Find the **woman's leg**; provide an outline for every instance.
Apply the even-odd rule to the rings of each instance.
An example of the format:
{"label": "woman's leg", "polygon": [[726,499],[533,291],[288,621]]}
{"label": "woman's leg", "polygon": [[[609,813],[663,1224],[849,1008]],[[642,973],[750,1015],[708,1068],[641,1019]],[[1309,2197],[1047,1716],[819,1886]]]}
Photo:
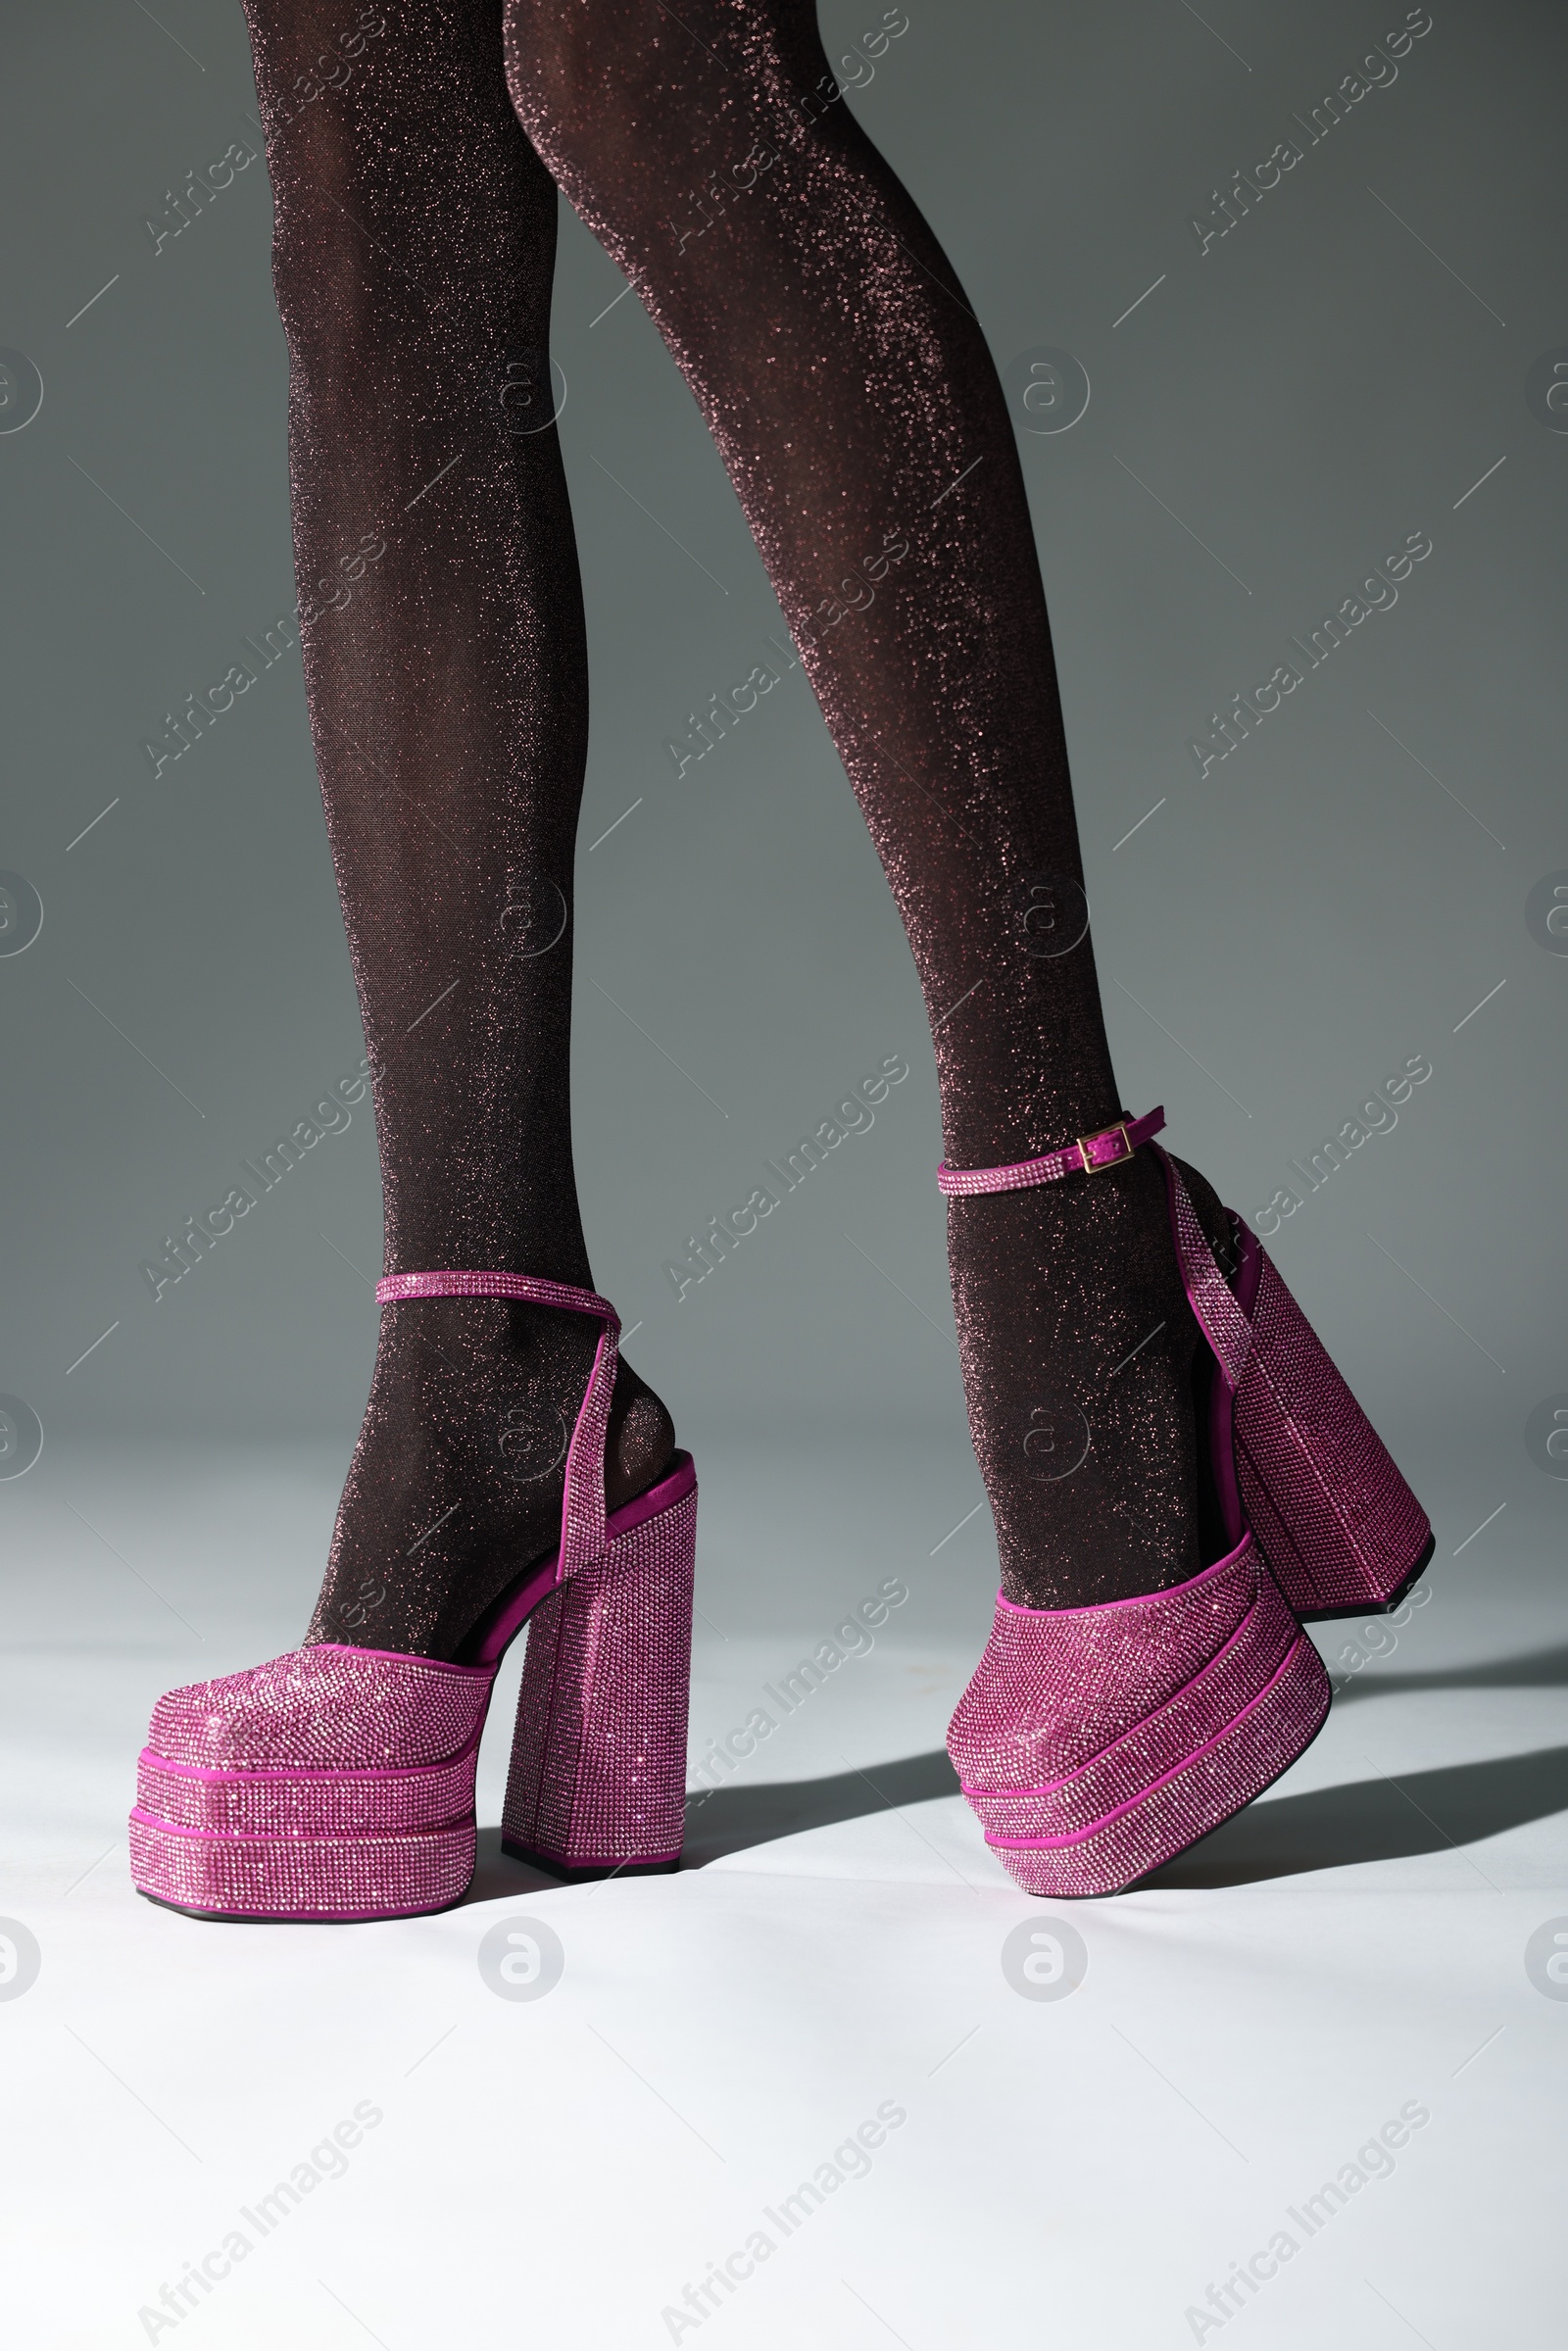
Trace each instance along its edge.
{"label": "woman's leg", "polygon": [[[588,730],[584,629],[573,530],[552,415],[547,348],[558,197],[506,94],[499,0],[416,0],[383,18],[372,5],[334,42],[309,0],[246,0],[276,209],[273,276],[290,354],[290,464],[304,655],[314,739],[373,1079],[385,1200],[387,1271],[495,1268],[591,1287],[571,1164],[569,1091],[573,853]],[[449,1656],[500,1586],[559,1536],[564,1444],[585,1389],[596,1331],[579,1317],[488,1300],[450,1298],[386,1307],[369,1404],[346,1489],[312,1638]],[[645,1487],[668,1459],[673,1432],[657,1397],[625,1374],[610,1452],[612,1501]]]}
{"label": "woman's leg", "polygon": [[[961,1168],[1021,1160],[1111,1123],[1124,1109],[1112,1074],[1090,946],[1062,721],[1041,581],[1014,440],[987,346],[951,266],[913,204],[834,92],[809,0],[507,0],[508,79],[527,133],[582,217],[637,286],[713,430],[895,891],[920,975],[938,1057],[947,1161]],[[1177,1272],[1159,1170],[1147,1154],[1090,1179],[950,1203],[950,1256],[972,1431],[997,1521],[1006,1592],[1036,1606],[1095,1601],[1178,1583],[1200,1565],[1191,1368],[1197,1334]]]}

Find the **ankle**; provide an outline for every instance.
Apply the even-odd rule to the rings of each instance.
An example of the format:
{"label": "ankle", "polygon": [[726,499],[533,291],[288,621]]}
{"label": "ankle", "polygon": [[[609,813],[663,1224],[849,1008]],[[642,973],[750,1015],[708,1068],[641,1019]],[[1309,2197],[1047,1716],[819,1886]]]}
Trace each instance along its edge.
{"label": "ankle", "polygon": [[1194,1376],[1200,1339],[1176,1260],[1161,1168],[1144,1152],[1101,1173],[1017,1192],[957,1198],[950,1201],[950,1255],[974,1446],[992,1502],[1006,1597],[1030,1607],[1078,1607],[1159,1590],[1188,1580],[1203,1563]]}
{"label": "ankle", "polygon": [[[558,1310],[483,1298],[433,1298],[398,1302],[385,1317],[367,1412],[342,1498],[323,1587],[307,1638],[450,1658],[498,1592],[559,1543],[567,1447],[589,1382],[599,1333],[587,1320]],[[620,1362],[612,1401],[605,1463],[607,1508],[613,1509],[659,1480],[674,1451],[674,1429],[664,1405],[628,1365]]]}

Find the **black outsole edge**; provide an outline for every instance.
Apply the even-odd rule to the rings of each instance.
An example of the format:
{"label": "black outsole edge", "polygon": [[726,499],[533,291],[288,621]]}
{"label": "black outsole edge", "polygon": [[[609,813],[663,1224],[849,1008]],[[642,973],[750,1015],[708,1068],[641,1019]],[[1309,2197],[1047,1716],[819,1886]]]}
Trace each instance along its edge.
{"label": "black outsole edge", "polygon": [[1436,1532],[1429,1534],[1426,1544],[1413,1565],[1389,1597],[1352,1606],[1320,1608],[1302,1607],[1292,1607],[1300,1624],[1320,1622],[1345,1621],[1390,1613],[1400,1604],[1431,1563],[1435,1555]]}

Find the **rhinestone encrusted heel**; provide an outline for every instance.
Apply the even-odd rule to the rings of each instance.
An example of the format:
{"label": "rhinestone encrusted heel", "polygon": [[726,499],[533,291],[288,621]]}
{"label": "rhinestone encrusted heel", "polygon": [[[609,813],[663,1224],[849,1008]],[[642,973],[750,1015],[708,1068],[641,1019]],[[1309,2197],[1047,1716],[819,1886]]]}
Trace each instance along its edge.
{"label": "rhinestone encrusted heel", "polygon": [[1165,1170],[1178,1258],[1190,1300],[1234,1398],[1235,1461],[1249,1520],[1297,1616],[1305,1620],[1382,1612],[1396,1605],[1433,1557],[1435,1540],[1430,1521],[1257,1238],[1231,1212],[1240,1258],[1234,1290],[1213,1256],[1177,1167],[1160,1151]]}
{"label": "rhinestone encrusted heel", "polygon": [[503,1819],[503,1848],[564,1877],[579,1878],[671,1869],[678,1863],[683,1828],[696,1497],[694,1483],[679,1499],[623,1525],[599,1557],[543,1600],[530,1627]]}
{"label": "rhinestone encrusted heel", "polygon": [[204,1917],[281,1921],[368,1921],[429,1912],[462,1899],[475,1860],[474,1782],[480,1735],[501,1658],[524,1624],[530,1627],[504,1822],[504,1843],[557,1874],[569,1877],[675,1868],[681,1843],[697,1488],[691,1456],[681,1453],[655,1486],[606,1518],[604,1457],[620,1325],[612,1307],[593,1292],[503,1273],[437,1272],[390,1276],[377,1287],[382,1304],[447,1296],[506,1298],[596,1316],[603,1325],[587,1391],[567,1451],[561,1545],[514,1580],[466,1644],[472,1662],[455,1663],[324,1641],[247,1671],[167,1693],[155,1707],[130,1822],[131,1872],[136,1887],[155,1901]]}
{"label": "rhinestone encrusted heel", "polygon": [[[1176,1165],[1158,1146],[1152,1146],[1164,1170],[1176,1255],[1194,1312],[1218,1365],[1213,1408],[1224,1407],[1233,1432],[1235,1466],[1219,1474],[1238,1479],[1249,1527],[1298,1619],[1382,1613],[1396,1605],[1434,1556],[1430,1521],[1258,1240],[1232,1210],[1240,1266],[1229,1280],[1216,1260]],[[1165,1124],[1162,1107],[1025,1163],[989,1169],[937,1171],[943,1192],[959,1195],[1021,1189],[1119,1164]]]}

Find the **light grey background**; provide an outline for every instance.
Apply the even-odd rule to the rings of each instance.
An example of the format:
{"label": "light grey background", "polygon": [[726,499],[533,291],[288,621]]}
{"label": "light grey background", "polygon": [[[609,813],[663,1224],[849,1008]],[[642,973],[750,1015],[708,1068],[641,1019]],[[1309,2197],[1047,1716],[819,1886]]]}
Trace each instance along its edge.
{"label": "light grey background", "polygon": [[[444,1917],[352,1930],[210,1931],[135,1898],[123,1863],[132,1762],[158,1692],[289,1648],[305,1626],[372,1356],[380,1210],[368,1116],[325,1141],[157,1305],[136,1265],[356,1063],[360,1038],[293,656],[156,783],[139,739],[291,601],[281,349],[259,163],[155,259],[141,216],[255,125],[243,23],[231,0],[101,0],[6,16],[0,38],[1,339],[42,369],[43,409],[0,445],[7,726],[0,861],[42,893],[44,929],[0,970],[5,1164],[0,1383],[43,1417],[42,1460],[0,1494],[11,1668],[0,1683],[4,1898],[43,1954],[37,1983],[4,2014],[17,2233],[68,2257],[13,2263],[19,2339],[64,2351],[144,2336],[135,2312],[365,2096],[386,2115],[356,2166],[201,2308],[206,2344],[513,2340],[522,2278],[535,2332],[594,2347],[667,2339],[659,2310],[890,2094],[911,2126],[729,2321],[747,2346],[1043,2340],[1042,2320],[1102,2351],[1193,2339],[1185,2310],[1412,2096],[1434,2124],[1248,2319],[1264,2347],[1553,2340],[1562,2134],[1542,2099],[1568,2014],[1525,1964],[1565,1915],[1562,1485],[1531,1464],[1526,1418],[1568,1384],[1562,1327],[1560,1005],[1568,965],[1526,932],[1530,888],[1568,866],[1560,771],[1564,436],[1530,414],[1527,370],[1567,340],[1561,10],[1445,2],[1398,70],[1205,256],[1187,224],[1233,170],[1259,162],[1405,11],[1212,0],[1090,8],[918,1],[857,107],[951,250],[1002,364],[1046,345],[1076,353],[1093,392],[1071,431],[1021,441],[1059,651],[1097,937],[1122,1085],[1249,1214],[1409,1055],[1433,1077],[1292,1219],[1272,1246],[1435,1517],[1440,1555],[1407,1621],[1317,1628],[1340,1692],[1323,1735],[1268,1796],[1137,1893],[1073,1907],[1090,1973],[1068,2001],[1017,2000],[999,1959],[1025,1913],[940,1762],[942,1732],[986,1635],[995,1564],[949,1334],[935,1088],[912,965],[858,815],[799,673],[678,783],[664,736],[754,662],[779,616],[692,401],[614,269],[566,217],[555,336],[595,651],[593,753],[580,862],[577,1147],[593,1259],[704,1480],[691,1730],[694,1767],[884,1577],[909,1592],[880,1635],[694,1814],[689,1867],[670,1881],[555,1890],[497,1851],[516,1649],[481,1755],[473,1903]],[[676,1304],[662,1262],[888,1053],[911,1077],[708,1283]],[[1200,781],[1188,738],[1416,529],[1434,553],[1239,752]],[[483,1934],[518,1913],[552,1922],[567,1966],[544,2003],[495,2002],[473,1963]],[[852,38],[882,14],[832,4],[826,28]]]}
{"label": "light grey background", "polygon": [[[1530,1408],[1568,1382],[1562,1328],[1560,1006],[1568,966],[1526,932],[1529,888],[1568,861],[1562,784],[1563,520],[1568,445],[1527,407],[1529,366],[1567,337],[1562,114],[1568,27],[1545,6],[1443,6],[1386,86],[1313,146],[1296,123],[1405,12],[1335,5],[935,6],[909,0],[909,26],[851,103],[930,216],[1003,365],[1042,344],[1076,354],[1093,397],[1070,432],[1021,437],[1065,696],[1096,936],[1125,1100],[1168,1103],[1173,1142],[1249,1213],[1409,1054],[1431,1057],[1431,1082],[1294,1217],[1274,1246],[1282,1266],[1455,1543],[1499,1501],[1561,1502],[1523,1449]],[[9,256],[0,335],[42,371],[42,411],[0,444],[8,719],[0,858],[42,895],[42,934],[0,967],[7,1159],[0,1388],[28,1401],[53,1445],[100,1437],[353,1440],[373,1348],[380,1199],[367,1107],[155,1305],[137,1267],[357,1061],[361,1049],[294,654],[156,782],[139,740],[293,599],[284,446],[285,355],[270,290],[269,188],[259,161],[158,255],[141,221],[187,171],[259,135],[240,10],[105,1],[8,21],[1,164]],[[663,740],[758,660],[780,615],[698,413],[634,295],[564,207],[554,338],[592,634],[593,746],[579,859],[576,1151],[595,1270],[698,1455],[707,1430],[962,1425],[946,1280],[933,1067],[908,952],[854,802],[799,671],[710,759],[677,781]],[[911,1078],[728,1263],[677,1304],[661,1266],[886,1053],[906,1055]],[[1415,530],[1434,554],[1241,751],[1200,781],[1188,740]],[[1188,219],[1288,136],[1303,159],[1233,232],[1201,252]],[[881,15],[833,1],[822,14],[831,51]]]}

